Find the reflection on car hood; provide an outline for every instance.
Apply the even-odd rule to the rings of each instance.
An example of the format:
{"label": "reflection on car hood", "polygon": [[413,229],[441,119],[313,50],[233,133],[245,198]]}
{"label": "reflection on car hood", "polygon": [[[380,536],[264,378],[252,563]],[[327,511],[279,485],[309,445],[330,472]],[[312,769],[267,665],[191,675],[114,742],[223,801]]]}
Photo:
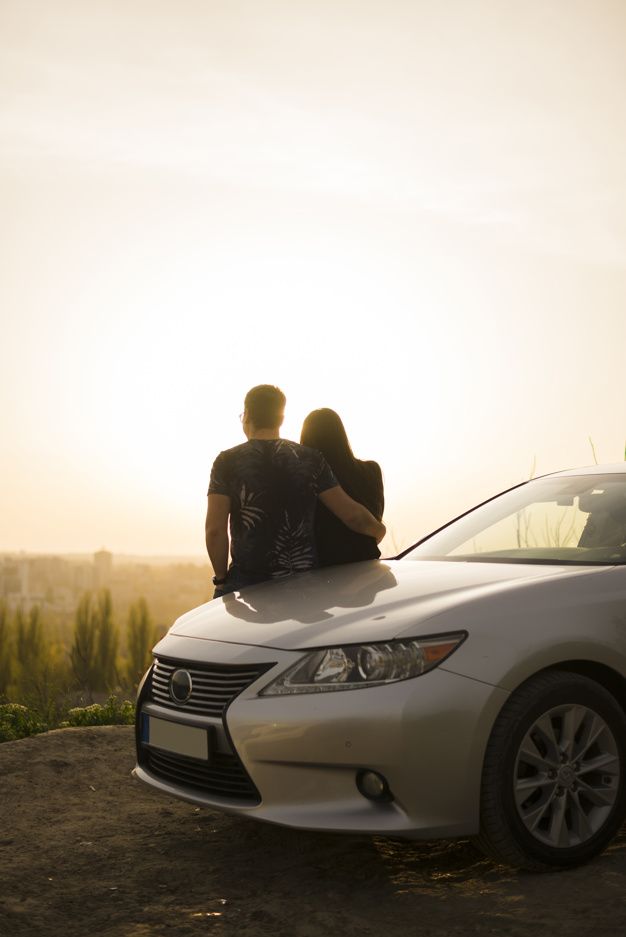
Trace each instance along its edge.
{"label": "reflection on car hood", "polygon": [[[515,591],[535,580],[584,574],[593,568],[542,565],[407,560],[401,561],[371,561],[317,570],[293,576],[286,580],[262,583],[205,604],[185,614],[175,622],[170,633],[194,638],[250,645],[260,645],[292,650],[348,643],[356,643],[429,633],[428,620],[455,606],[463,607],[499,593]],[[456,627],[463,628],[462,615]]]}

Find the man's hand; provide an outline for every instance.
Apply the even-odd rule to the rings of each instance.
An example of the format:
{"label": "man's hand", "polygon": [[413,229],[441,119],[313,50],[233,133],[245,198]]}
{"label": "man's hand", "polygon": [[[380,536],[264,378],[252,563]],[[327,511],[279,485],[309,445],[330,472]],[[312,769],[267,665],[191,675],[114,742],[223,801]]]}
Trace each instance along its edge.
{"label": "man's hand", "polygon": [[386,532],[385,525],[376,519],[365,506],[354,500],[338,485],[323,492],[319,496],[320,501],[348,527],[354,532],[373,537],[378,544],[384,537]]}

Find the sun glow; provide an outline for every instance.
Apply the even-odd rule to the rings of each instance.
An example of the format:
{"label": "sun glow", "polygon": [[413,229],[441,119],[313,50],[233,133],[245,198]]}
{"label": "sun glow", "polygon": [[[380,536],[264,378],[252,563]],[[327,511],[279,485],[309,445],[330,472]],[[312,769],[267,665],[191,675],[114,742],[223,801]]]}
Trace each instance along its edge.
{"label": "sun glow", "polygon": [[258,382],[277,383],[289,398],[283,435],[298,440],[303,417],[313,408],[330,405],[343,417],[357,457],[377,459],[385,473],[389,554],[483,498],[536,472],[590,463],[590,435],[602,462],[623,457],[625,417],[622,386],[626,282],[623,134],[615,117],[625,77],[623,14],[608,4],[567,12],[567,40],[557,5],[483,19],[479,37],[474,28],[483,0],[464,11],[396,5],[391,14],[348,4],[327,18],[295,4],[239,12],[208,5],[182,15],[137,3],[120,12],[98,0],[87,11],[67,0],[50,7],[35,0],[27,8],[10,1],[1,12],[7,104],[0,154],[3,204],[2,247],[3,430],[2,549],[90,550],[102,544],[116,551],[202,554],[206,486],[216,452],[242,441],[238,418],[246,390]]}

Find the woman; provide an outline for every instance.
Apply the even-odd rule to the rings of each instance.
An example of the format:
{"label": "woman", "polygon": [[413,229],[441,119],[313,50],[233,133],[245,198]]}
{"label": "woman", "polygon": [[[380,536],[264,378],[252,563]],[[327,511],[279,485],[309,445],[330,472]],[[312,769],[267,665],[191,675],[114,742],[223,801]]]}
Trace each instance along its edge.
{"label": "woman", "polygon": [[[322,408],[309,413],[304,422],[301,435],[301,444],[314,448],[322,452],[342,488],[355,500],[366,506],[377,519],[382,519],[384,504],[383,480],[380,466],[374,461],[361,461],[355,458],[350,445],[341,418],[333,409]],[[318,501],[316,510],[315,529],[319,566],[326,566],[381,557],[375,539],[351,531]]]}

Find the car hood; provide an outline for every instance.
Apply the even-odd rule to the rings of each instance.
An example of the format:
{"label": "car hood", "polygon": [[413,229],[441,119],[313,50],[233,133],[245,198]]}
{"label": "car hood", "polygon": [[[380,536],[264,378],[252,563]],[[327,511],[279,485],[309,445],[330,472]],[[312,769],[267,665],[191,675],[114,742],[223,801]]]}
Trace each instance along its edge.
{"label": "car hood", "polygon": [[[279,582],[265,582],[209,602],[183,615],[170,629],[170,634],[206,640],[272,647],[291,650],[429,634],[429,619],[455,607],[461,610],[498,594],[524,589],[537,580],[560,579],[594,572],[593,567],[550,566],[546,565],[405,560],[401,561],[370,561],[311,571]],[[463,628],[463,615],[453,626]],[[166,653],[166,648],[157,646],[156,652]]]}

